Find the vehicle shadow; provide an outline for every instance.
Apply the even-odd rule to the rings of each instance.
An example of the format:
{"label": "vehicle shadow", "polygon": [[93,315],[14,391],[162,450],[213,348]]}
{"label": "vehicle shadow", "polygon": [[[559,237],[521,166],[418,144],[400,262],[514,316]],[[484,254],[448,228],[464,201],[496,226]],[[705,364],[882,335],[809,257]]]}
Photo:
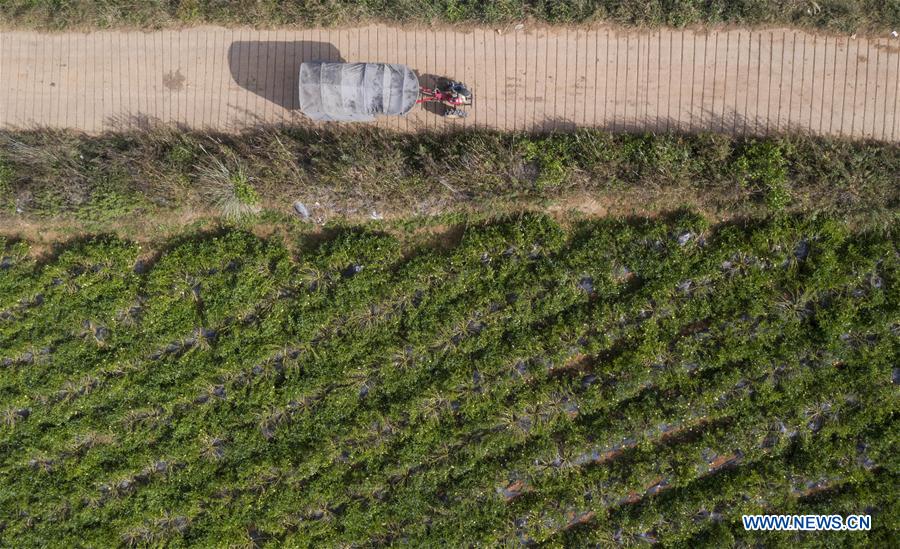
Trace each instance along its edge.
{"label": "vehicle shadow", "polygon": [[[433,89],[438,88],[442,88],[448,85],[450,79],[446,77],[430,74],[419,74],[415,71],[418,78],[420,86],[422,86]],[[443,116],[447,107],[443,104],[439,102],[425,102],[421,104],[425,111],[438,116]]]}
{"label": "vehicle shadow", "polygon": [[330,43],[314,41],[237,41],[230,44],[228,51],[228,66],[233,79],[240,86],[288,110],[299,108],[298,83],[300,66],[302,62],[315,61],[344,62],[337,48]]}

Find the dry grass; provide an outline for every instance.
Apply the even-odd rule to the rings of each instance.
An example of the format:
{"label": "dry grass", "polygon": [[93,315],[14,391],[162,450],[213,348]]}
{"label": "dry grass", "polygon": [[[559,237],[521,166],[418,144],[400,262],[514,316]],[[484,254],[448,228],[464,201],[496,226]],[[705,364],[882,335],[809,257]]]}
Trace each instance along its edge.
{"label": "dry grass", "polygon": [[718,24],[756,25],[795,25],[844,32],[889,31],[900,26],[900,8],[895,1],[883,0],[760,0],[738,2],[698,0],[682,0],[675,2],[660,0],[602,0],[562,2],[548,2],[544,0],[506,0],[502,2],[461,2],[457,0],[418,2],[407,0],[303,0],[288,2],[261,2],[257,0],[231,0],[227,2],[212,0],[80,0],[61,2],[54,0],[7,0],[0,4],[0,26],[48,29],[90,29],[120,27],[156,28],[200,24],[249,25],[260,27],[287,26],[324,26],[343,25],[375,20],[410,23],[458,23],[507,24],[527,19],[558,24],[578,24],[600,21],[639,26]]}
{"label": "dry grass", "polygon": [[197,163],[196,170],[202,196],[224,216],[229,219],[238,219],[261,211],[259,196],[252,184],[252,180],[242,162],[230,151],[226,150],[218,155],[211,154],[201,147],[206,156]]}

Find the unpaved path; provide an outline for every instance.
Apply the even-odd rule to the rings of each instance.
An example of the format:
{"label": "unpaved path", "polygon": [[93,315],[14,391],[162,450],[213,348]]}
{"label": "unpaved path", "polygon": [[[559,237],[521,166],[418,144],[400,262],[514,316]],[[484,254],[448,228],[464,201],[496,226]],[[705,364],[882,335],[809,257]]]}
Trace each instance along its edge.
{"label": "unpaved path", "polygon": [[65,127],[93,132],[138,127],[156,121],[179,123],[188,127],[235,131],[258,124],[307,124],[296,108],[298,65],[303,60],[331,60],[397,62],[407,64],[428,81],[428,75],[449,76],[469,83],[477,99],[468,119],[451,123],[420,107],[406,118],[381,119],[377,124],[402,130],[440,129],[458,126],[515,130],[567,130],[581,126],[625,130],[703,130],[762,134],[789,130],[899,141],[900,39],[869,39],[816,35],[797,30],[629,31],[613,29],[509,29],[501,34],[493,30],[404,30],[381,25],[347,29],[266,31],[204,27],[178,31],[47,34],[7,31],[0,34],[0,127]]}

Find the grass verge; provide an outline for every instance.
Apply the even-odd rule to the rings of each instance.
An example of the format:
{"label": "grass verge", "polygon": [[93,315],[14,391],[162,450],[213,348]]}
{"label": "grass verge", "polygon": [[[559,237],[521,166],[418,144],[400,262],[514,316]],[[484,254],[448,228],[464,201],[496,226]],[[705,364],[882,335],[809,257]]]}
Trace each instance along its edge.
{"label": "grass verge", "polygon": [[821,212],[868,228],[886,225],[897,216],[900,196],[895,174],[900,173],[900,145],[802,137],[743,139],[712,135],[615,135],[593,130],[542,136],[480,132],[448,134],[401,134],[373,129],[322,131],[307,129],[268,129],[237,135],[220,135],[160,129],[145,132],[91,137],[69,132],[0,132],[0,216],[7,234],[38,225],[70,232],[110,231],[123,226],[132,238],[157,231],[163,223],[177,227],[204,218],[243,218],[262,222],[283,220],[295,215],[291,204],[299,200],[316,224],[382,219],[432,218],[435,224],[459,214],[482,216],[526,208],[553,211],[578,210],[588,215],[646,215],[688,206],[718,220],[783,213]]}
{"label": "grass verge", "polygon": [[127,27],[154,28],[191,24],[251,25],[265,27],[285,25],[322,26],[357,23],[372,20],[406,23],[444,22],[449,23],[504,24],[529,19],[557,24],[582,23],[602,21],[625,25],[649,26],[666,25],[679,27],[689,25],[794,25],[844,32],[889,31],[900,27],[900,2],[896,0],[674,0],[585,0],[562,2],[546,0],[505,0],[494,2],[391,0],[276,1],[236,0],[225,2],[210,0],[81,0],[61,2],[57,0],[7,0],[0,4],[0,24],[5,26],[59,30],[68,29]]}

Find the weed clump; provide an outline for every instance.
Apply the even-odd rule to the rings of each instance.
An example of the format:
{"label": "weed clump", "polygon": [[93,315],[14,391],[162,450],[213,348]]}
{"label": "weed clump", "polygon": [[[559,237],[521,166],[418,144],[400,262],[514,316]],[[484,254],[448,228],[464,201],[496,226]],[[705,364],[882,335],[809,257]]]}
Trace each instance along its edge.
{"label": "weed clump", "polygon": [[231,219],[239,219],[248,215],[260,212],[260,198],[243,163],[233,153],[226,155],[225,159],[208,154],[206,158],[198,165],[197,172],[201,187],[201,192],[205,199],[225,217]]}

